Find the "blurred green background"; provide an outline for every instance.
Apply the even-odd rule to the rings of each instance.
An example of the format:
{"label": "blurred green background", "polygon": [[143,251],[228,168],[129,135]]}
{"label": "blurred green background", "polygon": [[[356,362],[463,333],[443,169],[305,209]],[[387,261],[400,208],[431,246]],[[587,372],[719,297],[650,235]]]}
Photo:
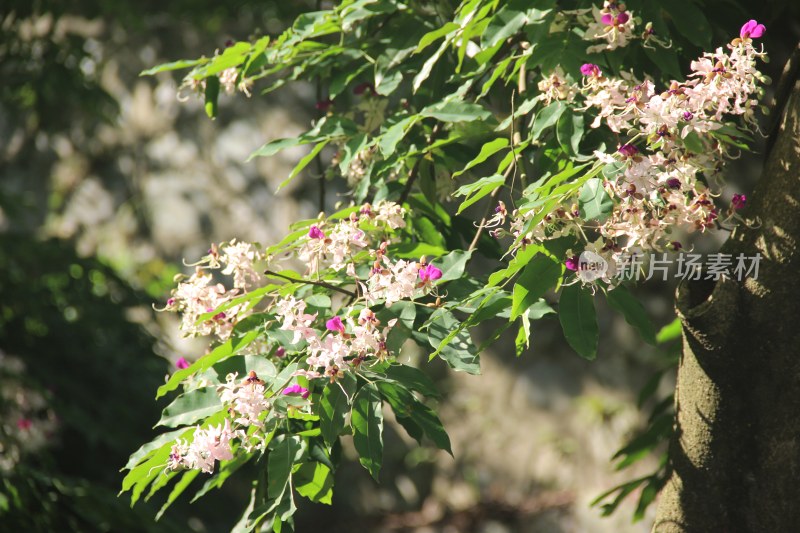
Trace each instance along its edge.
{"label": "blurred green background", "polygon": [[[160,62],[212,54],[228,41],[281,32],[299,12],[315,8],[316,2],[76,0],[72,2],[7,0],[0,5],[0,367],[0,531],[228,531],[246,504],[248,486],[234,478],[220,491],[197,503],[177,502],[158,523],[154,519],[165,494],[130,509],[126,498],[116,498],[126,457],[151,436],[161,408],[153,394],[179,357],[198,358],[205,346],[179,337],[174,319],[152,311],[166,298],[174,275],[205,252],[210,243],[235,238],[270,243],[281,237],[291,221],[315,216],[316,194],[306,175],[277,197],[272,193],[304,152],[288,150],[279,157],[244,163],[251,151],[269,140],[304,130],[314,116],[315,88],[296,85],[265,98],[234,96],[223,99],[217,121],[206,119],[199,101],[178,102],[176,77],[139,78],[139,72]],[[645,349],[624,323],[601,310],[601,350],[597,363],[583,362],[565,349],[555,320],[534,331],[534,348],[518,360],[504,338],[483,359],[483,377],[455,376],[434,363],[428,367],[447,395],[440,407],[456,457],[417,447],[388,424],[384,482],[377,487],[356,463],[339,470],[333,507],[309,506],[298,514],[298,531],[468,531],[494,532],[649,531],[647,520],[632,525],[633,500],[608,519],[587,504],[603,490],[656,468],[657,452],[625,472],[615,472],[610,459],[626,438],[644,427],[650,410],[670,394],[674,379],[668,371],[642,410],[635,399],[656,372],[671,367],[676,348]],[[706,1],[706,13],[735,34],[741,21],[753,16],[768,26],[765,44],[773,60],[766,72],[775,79],[800,35],[800,8],[795,0],[753,1]],[[657,325],[671,321],[673,284],[649,283],[640,290]],[[761,169],[758,152],[732,164],[728,177],[738,191],[748,192]],[[522,428],[504,414],[512,410],[528,423]],[[329,204],[338,200],[333,187]]]}

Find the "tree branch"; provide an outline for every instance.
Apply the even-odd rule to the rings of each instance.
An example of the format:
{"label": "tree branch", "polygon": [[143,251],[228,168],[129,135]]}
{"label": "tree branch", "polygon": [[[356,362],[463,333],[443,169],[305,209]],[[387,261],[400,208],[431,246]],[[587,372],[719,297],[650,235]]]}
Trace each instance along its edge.
{"label": "tree branch", "polygon": [[356,293],[352,291],[327,283],[327,282],[311,280],[299,278],[295,278],[269,270],[265,270],[264,274],[270,276],[277,277],[288,281],[305,284],[319,286],[356,298]]}

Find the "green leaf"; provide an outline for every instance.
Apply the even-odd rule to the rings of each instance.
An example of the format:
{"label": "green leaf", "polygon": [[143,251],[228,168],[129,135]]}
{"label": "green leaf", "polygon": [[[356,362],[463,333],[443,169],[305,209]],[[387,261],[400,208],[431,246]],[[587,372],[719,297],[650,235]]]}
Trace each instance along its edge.
{"label": "green leaf", "polygon": [[414,52],[418,53],[437,40],[458,29],[459,29],[459,25],[453,22],[447,22],[441,27],[426,33],[420,40]]}
{"label": "green leaf", "polygon": [[461,170],[454,173],[452,177],[457,177],[475,166],[483,162],[496,153],[509,145],[509,139],[502,137],[504,138],[498,138],[487,142],[482,146],[478,155],[473,159]]}
{"label": "green leaf", "polygon": [[303,157],[294,168],[288,177],[280,183],[276,191],[279,191],[294,179],[322,150],[328,143],[330,141],[326,140],[316,144],[309,154]]}
{"label": "green leaf", "polygon": [[394,153],[397,145],[403,138],[406,134],[409,128],[418,120],[418,115],[413,115],[415,116],[408,117],[392,125],[380,138],[378,145],[379,148],[384,157],[389,157]]}
{"label": "green leaf", "polygon": [[619,286],[606,293],[606,298],[609,305],[624,316],[625,320],[638,331],[643,340],[652,345],[656,345],[656,334],[655,327],[649,319],[643,306],[624,286]]}
{"label": "green leaf", "polygon": [[454,196],[468,196],[461,204],[457,212],[458,215],[464,210],[495,190],[503,185],[507,177],[497,174],[492,176],[480,179],[476,181],[461,187],[454,192]]}
{"label": "green leaf", "polygon": [[450,100],[436,103],[425,108],[420,112],[420,116],[435,118],[443,122],[457,122],[481,120],[486,120],[492,116],[490,112],[481,106],[477,104],[454,100]]}
{"label": "green leaf", "polygon": [[190,470],[185,472],[179,481],[175,484],[166,501],[162,506],[156,515],[155,520],[158,521],[175,500],[179,497],[199,474],[201,470]]}
{"label": "green leaf", "polygon": [[165,394],[177,388],[184,379],[198,372],[204,371],[212,367],[214,364],[227,358],[238,352],[247,346],[259,336],[259,330],[250,330],[240,337],[238,336],[217,347],[209,354],[202,357],[194,363],[188,368],[179,370],[174,372],[166,384],[158,388],[156,398],[159,398]]}
{"label": "green leaf", "polygon": [[587,359],[592,360],[596,358],[596,352],[599,333],[592,294],[577,284],[563,287],[559,302],[558,313],[564,334],[571,347],[581,356]]}
{"label": "green leaf", "polygon": [[669,324],[660,329],[656,336],[657,343],[662,344],[678,338],[681,336],[682,330],[682,326],[679,318],[676,318]]}
{"label": "green leaf", "polygon": [[521,315],[521,322],[515,342],[515,353],[518,358],[524,351],[526,349],[530,347],[530,319],[527,313]]}
{"label": "green leaf", "polygon": [[335,383],[327,384],[323,390],[319,405],[320,428],[323,437],[326,443],[332,446],[337,440],[345,426],[346,416],[350,408],[348,395],[352,396],[355,384],[353,380],[343,379]]}
{"label": "green leaf", "polygon": [[334,479],[330,469],[324,464],[317,462],[310,462],[302,465],[294,475],[296,489],[299,494],[314,502],[331,505],[332,501]]}
{"label": "green leaf", "polygon": [[382,462],[383,450],[383,440],[382,436],[383,426],[382,402],[376,386],[372,384],[367,384],[360,389],[354,401],[351,413],[351,424],[353,431],[353,439],[356,450],[359,454],[359,461],[370,473],[374,479],[378,479]]}
{"label": "green leaf", "polygon": [[532,140],[537,140],[541,137],[542,133],[556,124],[560,117],[566,109],[566,107],[564,103],[560,101],[555,101],[537,113],[534,119],[531,131]]}
{"label": "green leaf", "polygon": [[138,75],[143,76],[150,76],[158,73],[189,68],[204,64],[209,62],[210,58],[198,58],[200,59],[187,60],[183,60],[162,64],[143,71]]}
{"label": "green leaf", "polygon": [[686,148],[693,152],[697,154],[701,154],[707,151],[706,145],[698,134],[694,131],[690,131],[682,140]]}
{"label": "green leaf", "polygon": [[702,10],[691,0],[671,0],[663,4],[663,8],[670,14],[672,21],[679,33],[681,34],[692,43],[704,49],[711,48],[712,35],[711,27],[708,20]]}
{"label": "green leaf", "polygon": [[[459,328],[460,323],[448,309],[440,308],[433,313],[428,328],[428,338],[430,345],[437,349],[436,353],[453,369],[459,371],[464,371],[471,374],[480,374],[479,356],[468,330]],[[454,330],[458,333],[451,334]]]}
{"label": "green leaf", "polygon": [[514,286],[512,296],[512,306],[510,320],[514,321],[525,312],[544,295],[546,291],[557,286],[561,279],[564,266],[556,262],[553,258],[543,254],[538,254],[527,264]]}
{"label": "green leaf", "polygon": [[442,276],[438,282],[440,283],[457,279],[461,277],[471,256],[472,251],[456,250],[438,260],[436,265],[442,272]]}
{"label": "green leaf", "polygon": [[204,92],[205,102],[204,107],[207,115],[213,119],[217,117],[217,105],[220,86],[220,79],[216,76],[210,76],[206,81],[205,94]]}
{"label": "green leaf", "polygon": [[431,398],[440,398],[441,396],[430,377],[422,370],[414,367],[398,363],[389,366],[385,371],[385,375],[389,379],[396,381],[411,390]]}
{"label": "green leaf", "polygon": [[284,491],[288,483],[294,464],[301,458],[303,450],[303,442],[301,437],[280,435],[273,440],[270,445],[271,449],[268,456],[268,481],[267,494],[270,499],[275,498],[279,498]]}
{"label": "green leaf", "polygon": [[169,427],[176,427],[182,425],[190,425],[215,413],[222,409],[222,404],[216,391],[216,387],[207,387],[192,390],[179,396],[163,410],[161,418],[157,425]]}
{"label": "green leaf", "polygon": [[574,113],[564,113],[559,119],[557,125],[557,138],[559,143],[564,151],[571,156],[575,156],[579,155],[579,146],[584,133],[585,128],[583,115]]}
{"label": "green leaf", "polygon": [[604,188],[604,181],[598,178],[591,178],[581,188],[578,200],[581,217],[587,220],[601,220],[607,217],[611,212],[613,208],[613,201]]}
{"label": "green leaf", "polygon": [[376,383],[382,396],[389,402],[398,420],[410,419],[413,423],[410,435],[415,438],[417,426],[438,448],[446,451],[452,455],[450,440],[440,420],[433,410],[419,401],[404,387],[397,383],[383,381]]}

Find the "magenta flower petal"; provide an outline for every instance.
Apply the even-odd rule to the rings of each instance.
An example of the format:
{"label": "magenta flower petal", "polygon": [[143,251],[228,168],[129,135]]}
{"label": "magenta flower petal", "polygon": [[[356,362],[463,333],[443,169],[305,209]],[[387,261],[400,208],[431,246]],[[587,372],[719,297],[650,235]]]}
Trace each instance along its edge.
{"label": "magenta flower petal", "polygon": [[345,332],[345,328],[343,323],[340,317],[337,316],[330,319],[326,322],[326,328],[330,331],[337,331],[343,333]]}
{"label": "magenta flower petal", "polygon": [[283,358],[285,356],[286,352],[285,348],[283,346],[279,346],[275,352],[275,354],[274,355],[279,358]]}
{"label": "magenta flower petal", "polygon": [[746,195],[742,194],[734,194],[732,198],[731,203],[734,209],[738,210],[744,208],[747,200]]}
{"label": "magenta flower petal", "polygon": [[565,266],[568,270],[573,271],[578,271],[579,267],[579,256],[576,255],[569,258],[565,261]]}
{"label": "magenta flower petal", "polygon": [[623,144],[618,150],[618,152],[627,157],[633,157],[640,152],[634,145],[628,144]]}
{"label": "magenta flower petal", "polygon": [[190,365],[189,363],[184,357],[180,357],[175,363],[176,368],[181,369],[185,369],[189,367]]}
{"label": "magenta flower petal", "polygon": [[604,14],[601,18],[601,22],[605,25],[609,26],[613,24],[613,16],[610,14]]}
{"label": "magenta flower petal", "polygon": [[429,264],[419,269],[419,277],[422,281],[426,283],[432,281],[439,280],[442,276],[442,271],[431,264]]}
{"label": "magenta flower petal", "polygon": [[622,12],[617,16],[616,20],[618,24],[625,24],[630,18],[630,17],[627,12]]}
{"label": "magenta flower petal", "polygon": [[580,69],[581,74],[585,76],[601,76],[601,71],[598,65],[587,63],[581,66]]}
{"label": "magenta flower petal", "polygon": [[309,230],[308,235],[309,238],[314,239],[324,239],[325,235],[320,229],[317,225],[312,225]]}
{"label": "magenta flower petal", "polygon": [[282,390],[282,395],[300,395],[303,399],[307,399],[310,393],[309,389],[302,387],[298,384],[294,384]]}
{"label": "magenta flower petal", "polygon": [[742,27],[740,31],[740,36],[742,39],[751,38],[759,38],[763,36],[766,30],[765,26],[763,24],[759,24],[756,20],[752,19],[745,23]]}

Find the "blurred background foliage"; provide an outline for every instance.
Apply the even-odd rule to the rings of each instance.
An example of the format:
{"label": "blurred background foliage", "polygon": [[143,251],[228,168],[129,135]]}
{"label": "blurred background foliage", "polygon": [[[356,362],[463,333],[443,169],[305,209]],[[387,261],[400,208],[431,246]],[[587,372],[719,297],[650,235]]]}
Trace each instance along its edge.
{"label": "blurred background foliage", "polygon": [[[277,240],[291,221],[316,215],[313,171],[275,198],[273,191],[303,154],[302,150],[245,164],[246,155],[266,141],[302,131],[315,115],[315,87],[293,86],[264,98],[224,98],[216,122],[204,118],[200,101],[177,102],[178,80],[167,74],[142,81],[138,72],[161,62],[212,54],[229,40],[281,32],[299,12],[315,9],[316,2],[229,1],[5,0],[0,7],[0,245],[0,531],[225,531],[237,520],[226,510],[241,507],[248,490],[246,478],[235,480],[200,506],[179,501],[157,524],[158,501],[129,508],[126,499],[117,499],[122,466],[137,445],[149,439],[161,406],[151,398],[178,357],[198,358],[198,345],[175,337],[176,325],[151,309],[164,299],[183,258],[194,260],[213,242],[235,237],[267,243]],[[409,442],[389,424],[384,479],[377,488],[357,465],[339,470],[333,507],[314,506],[299,513],[298,530],[345,531],[648,531],[647,522],[629,523],[636,501],[606,520],[587,504],[610,486],[646,478],[658,466],[663,424],[652,429],[668,410],[677,345],[645,350],[624,324],[600,309],[602,344],[597,363],[585,363],[562,348],[558,324],[544,322],[529,353],[516,359],[511,339],[502,338],[484,360],[482,378],[448,374],[440,365],[429,366],[447,395],[440,410],[454,443],[455,461]],[[794,0],[706,0],[700,7],[716,29],[711,41],[722,44],[746,18],[756,18],[768,26],[765,45],[773,61],[765,72],[777,81],[782,66],[800,36],[800,5]],[[661,326],[671,321],[673,284],[648,283],[640,289],[649,301],[648,311]],[[729,177],[735,188],[748,192],[761,167],[758,152],[730,166]],[[645,435],[616,464],[635,463],[629,471],[614,474],[613,453],[636,435]],[[503,412],[521,410],[530,427],[518,428]],[[455,2],[441,1],[441,8],[452,9]],[[642,483],[622,488],[641,491]],[[338,200],[333,187],[329,203]]]}

